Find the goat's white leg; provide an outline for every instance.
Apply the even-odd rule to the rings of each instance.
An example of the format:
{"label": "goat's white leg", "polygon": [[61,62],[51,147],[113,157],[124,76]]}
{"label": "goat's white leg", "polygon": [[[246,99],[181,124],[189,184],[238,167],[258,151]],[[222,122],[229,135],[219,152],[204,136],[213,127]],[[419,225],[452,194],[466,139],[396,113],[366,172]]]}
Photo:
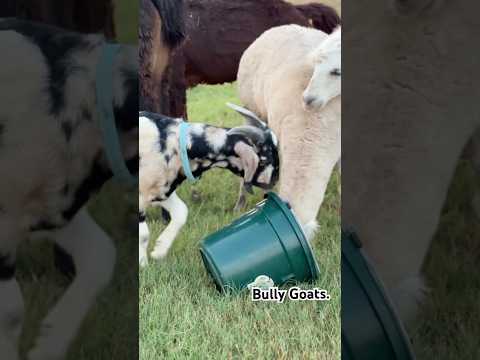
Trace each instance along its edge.
{"label": "goat's white leg", "polygon": [[240,211],[244,209],[246,205],[246,199],[247,193],[244,187],[244,180],[242,179],[241,178],[239,192],[237,201],[234,207],[234,211]]}
{"label": "goat's white leg", "polygon": [[50,360],[63,359],[69,347],[84,319],[99,293],[110,281],[114,267],[116,250],[111,240],[99,226],[91,218],[83,208],[76,216],[69,225],[55,234],[55,240],[60,247],[72,256],[76,272],[76,276],[71,284],[62,297],[42,322],[39,336],[34,347],[29,354],[29,360]]}
{"label": "goat's white leg", "polygon": [[184,202],[179,198],[174,191],[167,200],[160,202],[159,205],[169,212],[171,219],[170,223],[160,235],[156,241],[156,246],[151,254],[151,258],[158,259],[165,257],[173,242],[178,233],[186,222],[188,214],[188,209]]}
{"label": "goat's white leg", "polygon": [[149,240],[149,235],[150,237],[148,226],[144,217],[141,216],[139,220],[139,264],[142,268],[149,264],[148,263],[148,258],[147,251]]}
{"label": "goat's white leg", "polygon": [[20,288],[15,278],[16,252],[16,248],[22,237],[21,233],[16,226],[15,221],[9,221],[5,215],[0,214],[0,227],[1,231],[0,238],[0,348],[1,358],[10,359],[14,360],[18,359],[18,341],[22,328],[24,313],[24,303]]}

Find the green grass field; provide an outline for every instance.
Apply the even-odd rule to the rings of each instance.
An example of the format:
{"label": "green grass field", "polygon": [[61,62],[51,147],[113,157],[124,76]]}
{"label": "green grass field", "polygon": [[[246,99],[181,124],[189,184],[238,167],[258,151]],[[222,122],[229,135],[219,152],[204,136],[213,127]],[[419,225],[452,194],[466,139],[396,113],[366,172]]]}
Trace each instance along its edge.
{"label": "green grass field", "polygon": [[[198,250],[202,238],[232,221],[238,216],[232,209],[236,199],[239,179],[224,170],[216,169],[206,174],[197,185],[185,183],[179,189],[178,194],[187,203],[190,212],[188,222],[179,235],[166,259],[160,262],[151,262],[149,266],[140,272],[140,355],[141,360],[166,359],[340,359],[340,222],[340,201],[337,189],[339,178],[336,173],[330,184],[325,201],[319,215],[320,231],[312,243],[321,271],[320,280],[314,285],[328,290],[332,296],[331,302],[286,302],[282,304],[251,303],[248,294],[224,296],[216,291],[203,266]],[[243,120],[225,106],[226,101],[237,102],[234,85],[213,86],[199,86],[188,93],[189,119],[194,122],[203,122],[228,127],[240,124]],[[148,221],[152,231],[151,244],[163,229],[158,210],[148,213]],[[262,198],[258,190],[257,195],[249,198],[248,209]],[[194,201],[191,196],[193,189],[200,194],[201,201]]]}

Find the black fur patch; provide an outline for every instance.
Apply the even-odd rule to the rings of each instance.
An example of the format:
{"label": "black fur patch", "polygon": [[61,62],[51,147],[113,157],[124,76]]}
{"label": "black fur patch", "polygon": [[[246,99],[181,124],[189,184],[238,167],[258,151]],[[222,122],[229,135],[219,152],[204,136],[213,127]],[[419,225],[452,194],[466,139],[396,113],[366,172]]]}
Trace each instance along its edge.
{"label": "black fur patch", "polygon": [[69,32],[51,26],[14,19],[9,19],[0,22],[0,30],[13,30],[22,35],[38,47],[45,58],[49,70],[47,90],[50,96],[50,112],[56,116],[65,108],[65,86],[67,78],[75,71],[80,69],[73,66],[69,59],[70,54],[77,50],[88,49],[92,44],[85,39],[82,35]]}
{"label": "black fur patch", "polygon": [[0,281],[4,281],[12,279],[15,275],[15,273],[16,267],[14,262],[12,262],[8,256],[0,254]]}
{"label": "black fur patch", "polygon": [[29,230],[32,232],[39,231],[49,231],[54,230],[62,226],[52,223],[48,221],[41,220],[34,224],[35,225],[30,226]]}
{"label": "black fur patch", "polygon": [[145,117],[149,119],[154,122],[159,132],[160,137],[159,140],[159,152],[164,153],[166,149],[166,143],[167,137],[171,134],[168,130],[169,127],[178,123],[172,118],[158,114],[144,111],[138,113],[140,117]]}
{"label": "black fur patch", "polygon": [[71,138],[73,129],[72,130],[72,125],[68,122],[65,121],[61,123],[62,132],[64,133],[65,137],[67,142],[69,142]]}
{"label": "black fur patch", "polygon": [[171,220],[171,218],[170,213],[163,208],[161,210],[161,214],[164,224],[168,224]]}
{"label": "black fur patch", "polygon": [[124,79],[123,85],[127,93],[124,102],[121,107],[115,107],[114,112],[116,124],[119,130],[128,131],[138,127],[138,120],[137,115],[139,107],[139,87],[138,74],[139,73],[124,69],[120,72]]}
{"label": "black fur patch", "polygon": [[62,273],[65,276],[70,279],[74,278],[76,274],[76,270],[74,262],[73,257],[61,247],[57,244],[54,244],[54,262],[56,269]]}
{"label": "black fur patch", "polygon": [[111,171],[107,171],[102,167],[100,165],[98,160],[99,156],[96,157],[98,158],[94,160],[89,174],[81,184],[78,188],[75,193],[74,200],[70,207],[66,209],[62,212],[62,215],[65,220],[71,220],[78,211],[88,200],[91,195],[100,189],[100,188],[112,175]]}

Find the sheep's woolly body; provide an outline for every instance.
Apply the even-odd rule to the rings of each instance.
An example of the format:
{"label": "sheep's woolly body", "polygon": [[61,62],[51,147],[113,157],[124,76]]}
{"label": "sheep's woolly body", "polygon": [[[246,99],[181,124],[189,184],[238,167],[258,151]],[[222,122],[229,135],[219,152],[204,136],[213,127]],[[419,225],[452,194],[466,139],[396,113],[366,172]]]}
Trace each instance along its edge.
{"label": "sheep's woolly body", "polygon": [[315,219],[324,196],[325,189],[334,166],[340,157],[341,105],[340,95],[333,99],[322,110],[306,111],[303,106],[302,94],[309,82],[314,69],[309,62],[309,55],[327,36],[323,32],[294,25],[288,25],[271,29],[263,34],[243,55],[238,75],[238,88],[241,101],[250,109],[266,121],[279,138],[281,159],[279,195],[290,202],[302,224],[309,224],[309,228],[315,228]]}

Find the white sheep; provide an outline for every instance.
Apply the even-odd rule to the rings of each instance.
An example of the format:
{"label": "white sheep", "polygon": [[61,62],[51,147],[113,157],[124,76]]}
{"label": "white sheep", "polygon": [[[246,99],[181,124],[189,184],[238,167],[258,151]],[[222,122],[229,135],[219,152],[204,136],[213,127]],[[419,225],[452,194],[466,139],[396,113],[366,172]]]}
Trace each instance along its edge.
{"label": "white sheep", "polygon": [[329,35],[317,30],[294,25],[275,27],[267,31],[254,42],[244,53],[241,60],[238,75],[238,89],[240,99],[247,108],[266,121],[279,138],[281,160],[279,194],[282,198],[290,203],[304,228],[308,238],[312,237],[317,227],[316,217],[323,200],[325,191],[333,169],[340,158],[341,142],[341,34],[340,28]]}

